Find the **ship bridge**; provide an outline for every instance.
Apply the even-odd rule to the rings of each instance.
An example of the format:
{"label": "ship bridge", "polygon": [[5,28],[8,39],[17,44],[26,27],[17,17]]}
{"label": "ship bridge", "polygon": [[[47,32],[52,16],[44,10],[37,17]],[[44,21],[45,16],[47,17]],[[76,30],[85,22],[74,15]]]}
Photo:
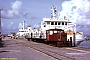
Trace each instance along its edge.
{"label": "ship bridge", "polygon": [[69,19],[65,19],[61,18],[62,19],[56,18],[43,18],[43,22],[55,22],[53,21],[58,22],[63,22],[72,23]]}
{"label": "ship bridge", "polygon": [[[41,31],[45,34],[46,34],[46,30],[53,29],[61,29],[65,31],[65,32],[70,31],[73,33],[73,31],[76,29],[72,28],[76,26],[76,24],[73,24],[72,21],[65,16],[62,18],[58,18],[58,15],[56,18],[56,13],[57,11],[55,7],[53,5],[51,8],[52,11],[51,16],[50,18],[45,18],[47,17],[43,18],[43,20],[41,22]],[[73,37],[72,33],[71,35],[70,33],[69,36],[67,36],[69,40],[70,37]],[[72,38],[72,39],[73,39],[74,38]]]}
{"label": "ship bridge", "polygon": [[51,16],[50,18],[43,18],[42,22],[41,23],[41,28],[42,30],[55,29],[56,28],[65,30],[66,29],[72,29],[70,27],[74,25],[70,20],[71,19],[66,18],[66,16],[65,16],[62,18],[57,18],[56,15],[57,10],[56,9],[53,5],[51,8],[52,11]]}

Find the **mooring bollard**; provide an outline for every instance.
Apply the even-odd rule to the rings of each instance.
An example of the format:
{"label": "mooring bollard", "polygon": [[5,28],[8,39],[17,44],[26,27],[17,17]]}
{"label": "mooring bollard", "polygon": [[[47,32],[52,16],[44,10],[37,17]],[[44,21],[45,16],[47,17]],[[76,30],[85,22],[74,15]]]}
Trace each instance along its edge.
{"label": "mooring bollard", "polygon": [[28,38],[28,41],[30,41],[30,38]]}

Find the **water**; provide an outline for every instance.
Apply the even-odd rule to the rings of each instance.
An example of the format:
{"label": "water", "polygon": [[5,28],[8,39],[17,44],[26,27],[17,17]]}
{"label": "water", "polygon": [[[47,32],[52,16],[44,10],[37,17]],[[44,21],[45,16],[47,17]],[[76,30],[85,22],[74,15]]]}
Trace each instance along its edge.
{"label": "water", "polygon": [[85,40],[79,44],[78,47],[86,48],[90,48],[90,40]]}

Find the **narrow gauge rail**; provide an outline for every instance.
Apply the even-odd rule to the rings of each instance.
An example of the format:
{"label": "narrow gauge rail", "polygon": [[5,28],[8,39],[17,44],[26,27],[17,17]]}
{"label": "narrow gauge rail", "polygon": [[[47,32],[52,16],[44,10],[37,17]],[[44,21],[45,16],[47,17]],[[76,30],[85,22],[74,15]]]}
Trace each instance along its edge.
{"label": "narrow gauge rail", "polygon": [[24,45],[25,46],[26,46],[35,50],[43,53],[54,58],[58,60],[74,60],[76,59],[69,56],[67,56],[63,54],[61,54],[57,52],[51,50],[52,47],[42,44],[38,43],[32,43],[34,42],[31,43],[27,41],[21,40],[16,41]]}

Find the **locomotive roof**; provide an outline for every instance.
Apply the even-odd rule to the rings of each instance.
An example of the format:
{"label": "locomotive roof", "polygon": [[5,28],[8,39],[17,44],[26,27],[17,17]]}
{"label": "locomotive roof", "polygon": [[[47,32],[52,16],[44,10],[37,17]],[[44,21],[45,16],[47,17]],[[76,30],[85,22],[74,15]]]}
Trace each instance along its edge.
{"label": "locomotive roof", "polygon": [[48,31],[52,30],[59,31],[65,31],[61,29],[48,29],[50,30],[46,30]]}

